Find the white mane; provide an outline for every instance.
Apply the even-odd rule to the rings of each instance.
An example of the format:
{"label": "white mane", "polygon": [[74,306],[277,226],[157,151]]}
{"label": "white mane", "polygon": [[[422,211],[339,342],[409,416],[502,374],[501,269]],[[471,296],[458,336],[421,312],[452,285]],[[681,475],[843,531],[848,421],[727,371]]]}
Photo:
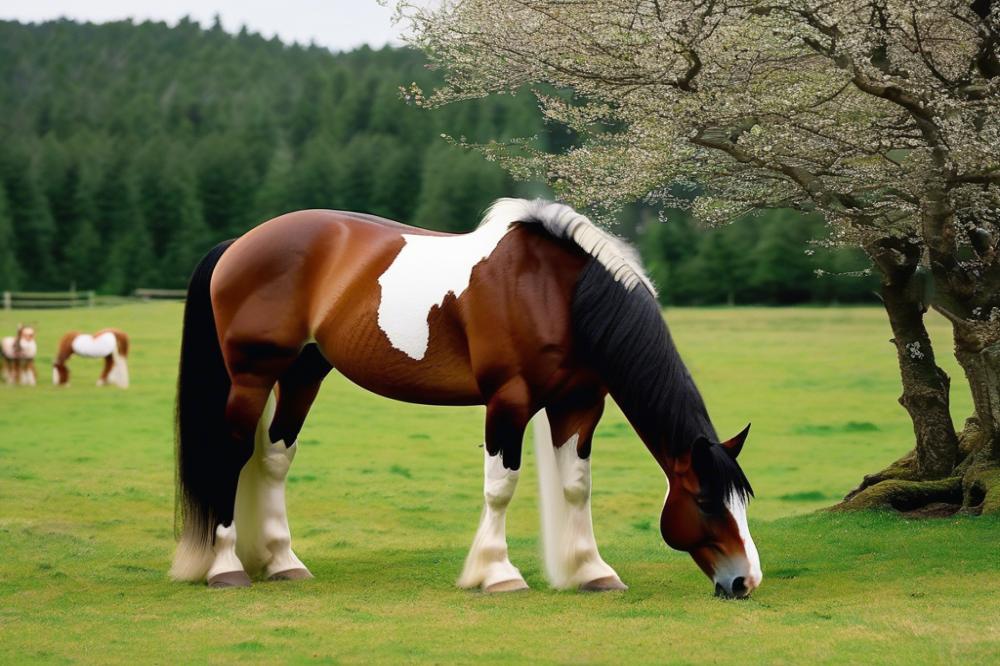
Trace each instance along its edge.
{"label": "white mane", "polygon": [[503,198],[495,201],[486,212],[480,227],[496,224],[509,225],[516,222],[541,224],[551,236],[571,241],[602,264],[614,278],[630,291],[641,283],[655,298],[657,291],[644,271],[637,251],[625,241],[598,227],[585,216],[578,213],[569,206],[541,199],[530,200],[513,198]]}

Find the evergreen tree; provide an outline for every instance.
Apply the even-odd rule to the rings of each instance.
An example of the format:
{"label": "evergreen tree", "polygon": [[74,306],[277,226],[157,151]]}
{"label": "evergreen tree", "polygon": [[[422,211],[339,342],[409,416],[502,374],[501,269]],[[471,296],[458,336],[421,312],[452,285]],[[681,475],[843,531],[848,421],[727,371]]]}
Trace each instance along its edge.
{"label": "evergreen tree", "polygon": [[[575,146],[576,136],[557,125],[544,125],[531,90],[429,111],[405,104],[397,91],[414,81],[428,90],[441,80],[418,51],[394,48],[334,54],[317,47],[288,46],[246,31],[234,36],[182,19],[174,28],[161,23],[84,25],[61,21],[28,26],[0,20],[0,69],[14,67],[17,75],[0,76],[4,137],[0,144],[0,188],[7,199],[7,232],[0,219],[0,277],[22,289],[67,289],[72,282],[124,294],[136,286],[184,286],[193,265],[214,242],[237,235],[273,216],[303,208],[356,209],[431,228],[459,232],[475,228],[485,207],[496,197],[547,195],[539,183],[513,183],[496,165],[441,140],[441,133],[482,141],[536,135],[539,149],[560,151]],[[698,228],[683,211],[669,211],[667,224],[657,222],[658,210],[634,205],[623,212],[615,232],[637,243],[665,303],[784,302],[791,300],[871,300],[872,281],[849,277],[812,277],[818,267],[834,273],[861,270],[868,264],[853,251],[819,249],[812,258],[798,251],[781,256],[797,228],[808,228],[811,237],[822,238],[826,231],[803,220],[771,226],[772,213],[719,230]],[[562,90],[544,89],[545,94],[564,96]]]}
{"label": "evergreen tree", "polygon": [[10,291],[18,289],[20,285],[21,272],[16,253],[14,227],[13,220],[7,202],[5,188],[0,185],[0,291]]}
{"label": "evergreen tree", "polygon": [[256,193],[254,203],[254,211],[255,219],[263,221],[293,210],[295,206],[292,201],[293,180],[292,182],[293,156],[292,151],[284,142],[280,142],[273,151],[269,164],[262,182]]}
{"label": "evergreen tree", "polygon": [[53,245],[55,238],[55,229],[47,201],[37,179],[37,174],[26,147],[22,144],[7,144],[0,156],[0,181],[5,184],[8,206],[15,230],[14,243],[19,263],[24,272],[22,279],[23,285],[32,289],[45,289],[59,287],[53,260]]}
{"label": "evergreen tree", "polygon": [[171,232],[163,248],[158,272],[148,274],[138,271],[133,277],[138,287],[144,284],[160,284],[168,288],[184,288],[197,263],[214,242],[203,219],[192,176],[184,178],[185,172],[178,169],[174,171],[160,184],[169,207]]}
{"label": "evergreen tree", "polygon": [[392,219],[404,221],[411,219],[421,190],[421,172],[417,151],[395,143],[389,143],[375,164],[373,170],[369,206],[372,213]]}
{"label": "evergreen tree", "polygon": [[250,154],[234,135],[218,134],[209,137],[199,143],[199,148],[196,155],[199,191],[206,223],[213,231],[225,236],[235,236],[243,233],[256,223],[253,213],[253,196],[258,179],[252,165]]}
{"label": "evergreen tree", "polygon": [[89,290],[101,287],[100,280],[100,269],[104,252],[101,239],[92,223],[87,219],[78,224],[74,233],[65,248],[65,265],[62,277],[68,282],[67,287],[74,287],[80,290]]}

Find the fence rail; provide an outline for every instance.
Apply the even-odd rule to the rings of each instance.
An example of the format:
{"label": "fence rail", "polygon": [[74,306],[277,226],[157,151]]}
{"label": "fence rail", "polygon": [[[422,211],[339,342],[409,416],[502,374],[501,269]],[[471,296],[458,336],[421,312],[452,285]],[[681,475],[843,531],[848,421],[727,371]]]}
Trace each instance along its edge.
{"label": "fence rail", "polygon": [[3,291],[3,306],[4,310],[19,309],[39,309],[85,307],[94,307],[97,298],[94,291],[46,292],[19,292]]}
{"label": "fence rail", "polygon": [[137,302],[147,302],[157,300],[185,300],[186,290],[140,288],[135,290],[131,296],[98,295],[93,291],[43,292],[23,292],[3,291],[0,306],[3,310],[24,309],[47,309],[106,306]]}
{"label": "fence rail", "polygon": [[138,288],[133,293],[135,297],[143,300],[184,300],[187,294],[186,290],[180,289],[158,289]]}

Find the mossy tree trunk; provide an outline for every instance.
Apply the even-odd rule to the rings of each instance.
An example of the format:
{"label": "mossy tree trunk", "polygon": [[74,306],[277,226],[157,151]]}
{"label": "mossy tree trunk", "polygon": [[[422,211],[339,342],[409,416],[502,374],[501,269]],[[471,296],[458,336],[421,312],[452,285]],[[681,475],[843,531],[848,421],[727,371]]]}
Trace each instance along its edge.
{"label": "mossy tree trunk", "polygon": [[[932,344],[924,322],[928,298],[927,275],[920,270],[921,246],[915,240],[902,238],[884,238],[868,246],[867,251],[881,275],[881,295],[893,335],[892,342],[896,349],[903,390],[899,401],[909,414],[914,427],[915,445],[913,451],[880,472],[866,476],[858,488],[848,495],[842,506],[874,503],[902,508],[915,504],[913,493],[900,488],[900,483],[945,479],[952,476],[959,452],[958,439],[949,409],[950,378],[936,363]],[[929,487],[937,496],[945,491],[946,485],[937,484]],[[868,490],[878,486],[878,492]]]}
{"label": "mossy tree trunk", "polygon": [[[882,274],[882,296],[892,325],[904,390],[900,400],[913,419],[916,441],[915,450],[881,472],[869,476],[835,509],[893,508],[907,511],[938,502],[953,505],[971,513],[1000,513],[1000,242],[972,220],[959,223],[943,191],[930,190],[923,215],[922,244],[915,240],[885,239],[868,246],[869,254]],[[976,410],[957,437],[948,410],[948,377],[936,365],[922,317],[931,299],[931,289],[925,288],[919,264],[924,246],[927,250],[931,272],[923,277],[933,277],[935,308],[952,322],[956,357],[964,371]],[[963,228],[969,235],[969,246],[976,252],[970,260],[958,260],[956,232]]]}

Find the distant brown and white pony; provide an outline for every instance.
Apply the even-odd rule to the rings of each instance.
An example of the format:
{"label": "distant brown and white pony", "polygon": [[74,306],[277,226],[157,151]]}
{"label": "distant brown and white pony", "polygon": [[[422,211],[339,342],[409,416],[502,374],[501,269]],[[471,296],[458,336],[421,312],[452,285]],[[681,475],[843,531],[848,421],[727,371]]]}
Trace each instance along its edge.
{"label": "distant brown and white pony", "polygon": [[666,544],[689,553],[723,597],[746,597],[761,581],[760,562],[745,519],[751,488],[737,461],[748,432],[720,441],[698,391],[669,335],[653,288],[632,249],[565,205],[506,198],[495,203],[475,232],[457,235],[429,231],[364,214],[316,210],[285,214],[211,250],[192,275],[185,309],[177,408],[178,499],[182,518],[179,543],[171,573],[176,580],[207,581],[211,587],[249,586],[249,571],[276,581],[312,577],[292,549],[285,502],[285,481],[305,418],[325,376],[333,368],[366,389],[397,400],[436,405],[485,405],[484,510],[458,585],[493,592],[523,589],[528,585],[508,557],[504,520],[519,477],[523,434],[536,413],[535,444],[540,478],[546,572],[554,588],[621,591],[626,586],[599,554],[591,520],[591,456],[594,432],[610,393],[665,474],[668,490],[658,525]]}
{"label": "distant brown and white pony", "polygon": [[68,385],[70,376],[69,367],[65,364],[73,354],[87,358],[104,358],[104,366],[96,386],[110,385],[128,389],[129,383],[129,373],[127,359],[129,351],[129,338],[122,330],[108,328],[91,335],[72,331],[65,334],[60,340],[53,366],[53,384],[62,386]]}
{"label": "distant brown and white pony", "polygon": [[34,360],[37,353],[37,346],[34,327],[19,324],[16,335],[4,337],[0,342],[0,351],[3,357],[3,377],[6,384],[36,385],[37,379]]}

